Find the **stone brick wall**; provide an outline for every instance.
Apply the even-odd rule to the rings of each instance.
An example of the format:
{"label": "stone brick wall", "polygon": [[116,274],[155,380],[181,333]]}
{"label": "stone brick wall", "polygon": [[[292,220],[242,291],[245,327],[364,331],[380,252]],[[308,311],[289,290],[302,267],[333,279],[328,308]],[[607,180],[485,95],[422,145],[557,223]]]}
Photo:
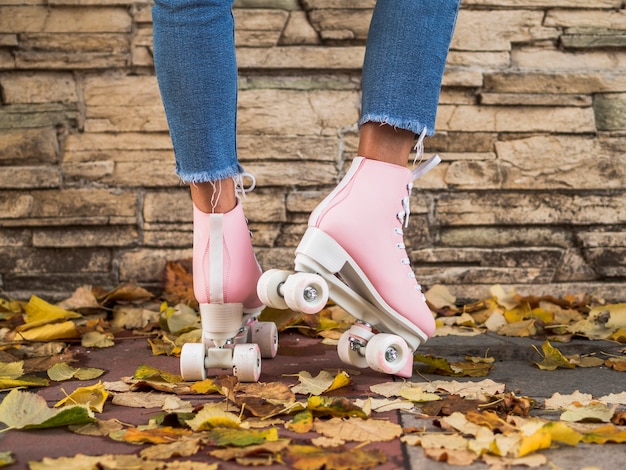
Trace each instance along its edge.
{"label": "stone brick wall", "polygon": [[[407,242],[419,281],[426,286],[444,282],[459,298],[479,298],[496,282],[530,294],[556,294],[584,291],[624,301],[626,279],[626,11],[621,0],[464,0],[446,69],[437,122],[438,134],[426,142],[426,154],[438,152],[444,161],[415,188]],[[191,256],[191,208],[188,193],[173,173],[173,155],[153,70],[151,42],[151,2],[147,0],[0,0],[0,289],[14,296],[60,296],[86,282],[107,287],[132,278],[157,290],[165,261]],[[356,150],[360,68],[373,0],[236,0],[237,48],[240,71],[239,153],[246,170],[256,175],[258,186],[244,201],[262,266],[290,267],[293,250],[304,230],[309,211],[336,184]]]}

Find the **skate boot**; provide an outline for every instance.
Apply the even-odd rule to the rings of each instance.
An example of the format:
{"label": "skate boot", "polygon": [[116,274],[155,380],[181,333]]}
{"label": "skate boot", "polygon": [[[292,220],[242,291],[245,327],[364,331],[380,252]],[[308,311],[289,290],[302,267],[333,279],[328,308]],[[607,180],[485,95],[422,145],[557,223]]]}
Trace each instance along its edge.
{"label": "skate boot", "polygon": [[261,369],[261,357],[275,357],[277,349],[277,332],[275,323],[256,321],[264,306],[257,296],[255,287],[262,271],[255,258],[241,202],[237,200],[237,205],[229,213],[204,213],[194,206],[194,222],[193,265],[194,293],[199,304],[202,334],[202,343],[186,343],[181,350],[180,366],[183,379],[187,381],[204,380],[208,369],[233,369],[233,373],[241,382],[258,382]]}
{"label": "skate boot", "polygon": [[[410,194],[414,180],[438,164],[440,160],[436,155],[413,171],[399,166],[357,157],[346,175],[334,191],[321,202],[311,215],[306,233],[296,250],[295,272],[292,276],[269,271],[260,278],[258,290],[262,300],[280,304],[281,299],[292,310],[299,303],[308,303],[310,312],[329,297],[358,320],[341,338],[338,345],[338,353],[342,361],[357,367],[369,367],[380,372],[411,378],[413,363],[413,352],[435,332],[435,322],[419,285],[411,268],[403,240],[403,229],[408,226]],[[305,282],[289,281],[294,277],[309,275]]]}

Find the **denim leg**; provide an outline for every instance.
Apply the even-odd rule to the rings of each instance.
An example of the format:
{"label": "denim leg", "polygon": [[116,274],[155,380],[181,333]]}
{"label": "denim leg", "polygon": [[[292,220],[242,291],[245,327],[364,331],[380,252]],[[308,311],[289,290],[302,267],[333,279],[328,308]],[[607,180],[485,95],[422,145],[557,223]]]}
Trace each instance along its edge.
{"label": "denim leg", "polygon": [[155,0],[153,11],[154,39],[154,59],[156,72],[176,157],[176,172],[185,182],[201,182],[214,181],[240,174],[242,169],[238,162],[236,146],[237,90],[237,69],[234,39],[233,0]]}
{"label": "denim leg", "polygon": [[451,39],[456,21],[460,0],[377,0],[370,26],[363,69],[362,84],[362,108],[359,126],[369,121],[388,124],[420,134],[425,128],[427,136],[433,134],[442,78]]}

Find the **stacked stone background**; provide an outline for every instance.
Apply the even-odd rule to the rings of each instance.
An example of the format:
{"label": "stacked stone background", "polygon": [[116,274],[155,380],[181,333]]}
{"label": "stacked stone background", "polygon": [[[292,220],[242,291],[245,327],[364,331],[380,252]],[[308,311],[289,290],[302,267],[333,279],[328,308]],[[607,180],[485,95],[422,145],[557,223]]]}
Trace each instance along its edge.
{"label": "stacked stone background", "polygon": [[[625,300],[626,276],[626,11],[622,0],[463,0],[446,68],[437,120],[437,135],[426,141],[426,155],[439,152],[444,162],[415,185],[406,240],[417,277],[425,287],[441,282],[463,299],[483,298],[492,284],[512,285],[525,294],[593,293],[609,299]],[[62,296],[84,283],[110,287],[132,279],[158,290],[165,261],[191,257],[191,207],[188,192],[175,175],[172,148],[153,70],[150,0],[0,0],[0,289],[13,296]],[[241,162],[257,178],[257,187],[244,201],[259,259],[264,268],[289,267],[310,211],[340,179],[356,150],[361,63],[374,0],[236,0],[234,9],[240,78],[238,137]]]}

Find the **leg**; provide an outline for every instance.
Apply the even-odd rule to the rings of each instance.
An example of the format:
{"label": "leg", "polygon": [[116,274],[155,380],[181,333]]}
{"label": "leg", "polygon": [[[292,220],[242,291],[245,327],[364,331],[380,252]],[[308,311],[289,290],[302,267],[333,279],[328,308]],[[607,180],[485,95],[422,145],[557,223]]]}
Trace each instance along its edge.
{"label": "leg", "polygon": [[428,136],[433,134],[443,72],[459,6],[459,0],[378,0],[371,21],[363,69],[362,86],[363,96],[360,129],[359,155],[369,158],[405,166],[410,152],[415,134],[420,135],[425,129]]}
{"label": "leg", "polygon": [[[377,0],[369,33],[362,80],[363,101],[360,128],[359,155],[340,184],[311,214],[307,231],[296,251],[296,270],[320,272],[331,286],[331,298],[360,321],[340,340],[340,358],[360,368],[366,363],[375,370],[410,377],[412,373],[412,351],[434,333],[435,322],[411,267],[403,239],[403,230],[408,227],[410,193],[413,185],[413,173],[406,166],[415,135],[433,134],[436,111],[444,66],[460,0]],[[395,334],[375,335],[375,330]]]}
{"label": "leg", "polygon": [[256,345],[237,345],[233,348],[230,344],[243,326],[245,314],[256,316],[263,307],[256,294],[256,284],[261,272],[255,257],[244,213],[235,191],[235,179],[244,171],[238,162],[236,148],[237,70],[235,51],[232,0],[156,0],[153,10],[155,67],[175,153],[177,174],[185,181],[190,183],[193,207],[193,285],[201,316],[203,345],[187,344],[181,354],[181,371],[187,380],[203,379],[205,366],[221,368],[232,366],[235,374],[243,380],[257,380],[260,372],[259,350]]}

